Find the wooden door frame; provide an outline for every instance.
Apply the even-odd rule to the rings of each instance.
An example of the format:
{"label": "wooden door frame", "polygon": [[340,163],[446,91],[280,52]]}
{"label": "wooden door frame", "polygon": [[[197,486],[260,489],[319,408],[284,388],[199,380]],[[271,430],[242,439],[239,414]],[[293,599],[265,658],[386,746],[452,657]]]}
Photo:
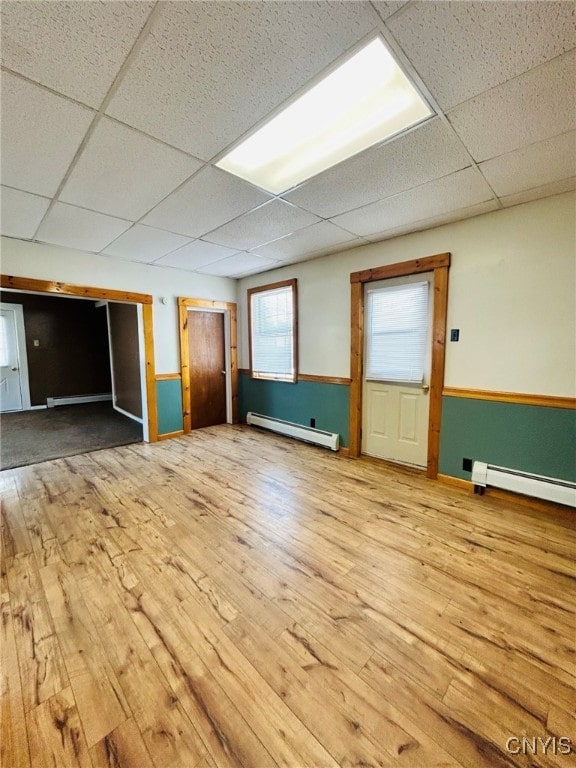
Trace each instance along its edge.
{"label": "wooden door frame", "polygon": [[191,420],[192,394],[190,387],[190,367],[188,321],[188,310],[193,309],[201,310],[206,309],[218,310],[228,314],[230,327],[229,341],[231,388],[232,423],[237,423],[238,397],[237,337],[237,303],[194,298],[178,297],[180,336],[180,345],[183,421],[184,434],[192,431]]}
{"label": "wooden door frame", "polygon": [[158,441],[158,426],[154,350],[152,295],[88,286],[83,286],[54,281],[41,280],[0,274],[0,288],[48,294],[54,294],[66,297],[76,297],[142,304],[146,377],[146,394],[148,418],[148,442],[154,442]]}
{"label": "wooden door frame", "polygon": [[351,366],[350,413],[350,435],[349,456],[358,458],[361,454],[362,422],[362,394],[364,343],[364,286],[368,283],[396,277],[403,277],[425,272],[434,272],[434,292],[432,330],[432,352],[429,396],[430,400],[428,432],[428,444],[426,476],[435,480],[438,475],[439,449],[443,384],[444,380],[448,278],[451,253],[443,253],[420,259],[396,263],[375,268],[351,273]]}

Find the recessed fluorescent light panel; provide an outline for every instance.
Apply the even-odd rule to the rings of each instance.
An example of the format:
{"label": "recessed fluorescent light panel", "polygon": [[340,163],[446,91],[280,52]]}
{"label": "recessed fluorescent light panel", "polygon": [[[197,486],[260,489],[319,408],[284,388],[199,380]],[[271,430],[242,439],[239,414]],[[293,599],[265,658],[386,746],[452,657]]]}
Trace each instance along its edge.
{"label": "recessed fluorescent light panel", "polygon": [[431,116],[433,112],[392,56],[381,38],[377,37],[353,55],[221,159],[216,165],[274,194],[279,194],[363,150],[411,127]]}

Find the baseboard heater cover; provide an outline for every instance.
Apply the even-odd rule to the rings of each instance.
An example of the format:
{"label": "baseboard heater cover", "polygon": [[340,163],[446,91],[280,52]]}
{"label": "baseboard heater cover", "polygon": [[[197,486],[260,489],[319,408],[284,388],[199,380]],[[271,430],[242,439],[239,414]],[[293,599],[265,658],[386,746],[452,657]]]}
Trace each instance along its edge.
{"label": "baseboard heater cover", "polygon": [[251,412],[247,412],[246,419],[247,424],[257,426],[310,443],[328,448],[334,451],[339,451],[339,434],[329,432],[287,421]]}
{"label": "baseboard heater cover", "polygon": [[482,490],[488,486],[499,488],[569,506],[576,507],[576,483],[555,478],[533,474],[493,465],[474,460],[472,472],[472,481],[476,489]]}
{"label": "baseboard heater cover", "polygon": [[47,407],[51,408],[63,405],[69,405],[87,403],[91,402],[110,401],[112,400],[112,393],[102,393],[98,394],[77,396],[51,397],[47,398]]}

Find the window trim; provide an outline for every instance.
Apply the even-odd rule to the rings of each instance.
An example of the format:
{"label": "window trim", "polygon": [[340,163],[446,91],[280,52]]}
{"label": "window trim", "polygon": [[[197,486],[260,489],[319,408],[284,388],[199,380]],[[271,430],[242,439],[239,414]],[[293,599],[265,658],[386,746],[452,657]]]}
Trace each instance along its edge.
{"label": "window trim", "polygon": [[[251,379],[277,381],[289,383],[297,383],[298,377],[298,311],[297,288],[297,279],[296,278],[250,288],[247,290],[248,322],[249,371]],[[293,318],[292,323],[293,355],[293,376],[289,378],[271,375],[255,375],[253,369],[252,328],[252,296],[257,293],[270,291],[291,286],[292,292],[292,304]]]}

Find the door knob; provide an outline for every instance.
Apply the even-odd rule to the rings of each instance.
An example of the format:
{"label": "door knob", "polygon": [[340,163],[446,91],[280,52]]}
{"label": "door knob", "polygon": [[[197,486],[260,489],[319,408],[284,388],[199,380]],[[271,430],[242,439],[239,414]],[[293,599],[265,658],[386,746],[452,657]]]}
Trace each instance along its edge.
{"label": "door knob", "polygon": [[14,366],[15,367],[11,367],[12,372],[13,371],[17,371],[18,369],[18,368]]}
{"label": "door knob", "polygon": [[222,370],[221,373],[221,374],[225,375],[226,374],[226,370]]}
{"label": "door knob", "polygon": [[430,388],[429,384],[422,384],[422,389],[424,393],[426,393],[428,392]]}

